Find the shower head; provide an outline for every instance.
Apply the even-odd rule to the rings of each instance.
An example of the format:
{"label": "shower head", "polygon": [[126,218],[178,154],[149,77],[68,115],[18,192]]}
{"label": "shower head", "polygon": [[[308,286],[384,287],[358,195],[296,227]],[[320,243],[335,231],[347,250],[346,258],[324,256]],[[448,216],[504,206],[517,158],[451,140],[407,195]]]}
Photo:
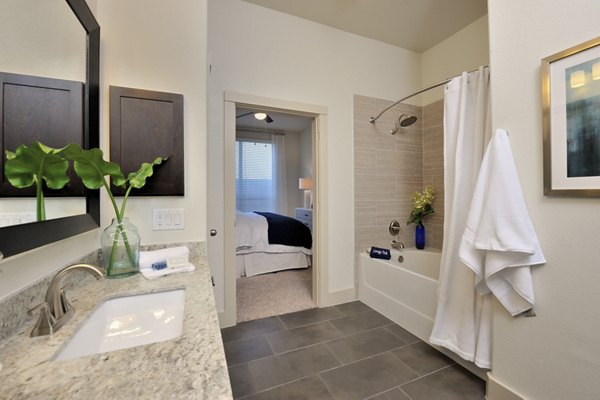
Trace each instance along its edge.
{"label": "shower head", "polygon": [[400,126],[402,127],[406,127],[410,126],[416,122],[417,121],[417,117],[415,116],[408,116],[404,119],[403,120],[399,120],[400,122]]}
{"label": "shower head", "polygon": [[390,130],[390,134],[394,135],[396,134],[400,127],[407,127],[412,125],[413,124],[417,121],[417,117],[415,116],[409,116],[405,114],[402,114],[398,119],[398,120],[394,129]]}

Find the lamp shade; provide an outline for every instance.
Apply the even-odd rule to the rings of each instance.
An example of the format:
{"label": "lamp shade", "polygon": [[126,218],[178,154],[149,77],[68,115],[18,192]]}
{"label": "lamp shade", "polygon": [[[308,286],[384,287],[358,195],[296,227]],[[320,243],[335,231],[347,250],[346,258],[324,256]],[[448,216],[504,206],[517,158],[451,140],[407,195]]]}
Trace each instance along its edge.
{"label": "lamp shade", "polygon": [[313,182],[311,178],[299,178],[299,189],[304,190],[311,190],[313,187]]}

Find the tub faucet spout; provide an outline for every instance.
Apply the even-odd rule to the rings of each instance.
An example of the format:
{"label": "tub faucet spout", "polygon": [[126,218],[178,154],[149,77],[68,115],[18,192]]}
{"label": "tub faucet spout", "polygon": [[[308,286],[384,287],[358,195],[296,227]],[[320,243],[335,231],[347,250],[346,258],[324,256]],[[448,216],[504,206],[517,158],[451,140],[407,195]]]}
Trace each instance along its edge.
{"label": "tub faucet spout", "polygon": [[395,241],[397,240],[392,240],[391,245],[392,248],[398,250],[404,249],[405,247],[405,245],[401,242]]}

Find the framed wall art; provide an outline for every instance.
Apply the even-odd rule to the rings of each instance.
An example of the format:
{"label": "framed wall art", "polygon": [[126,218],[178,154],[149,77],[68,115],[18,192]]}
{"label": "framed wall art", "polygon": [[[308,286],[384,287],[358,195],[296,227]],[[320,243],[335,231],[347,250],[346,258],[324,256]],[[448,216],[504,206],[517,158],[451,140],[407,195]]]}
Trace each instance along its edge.
{"label": "framed wall art", "polygon": [[600,197],[600,37],[599,37],[542,59],[541,73],[542,81],[542,105],[544,156],[544,195]]}

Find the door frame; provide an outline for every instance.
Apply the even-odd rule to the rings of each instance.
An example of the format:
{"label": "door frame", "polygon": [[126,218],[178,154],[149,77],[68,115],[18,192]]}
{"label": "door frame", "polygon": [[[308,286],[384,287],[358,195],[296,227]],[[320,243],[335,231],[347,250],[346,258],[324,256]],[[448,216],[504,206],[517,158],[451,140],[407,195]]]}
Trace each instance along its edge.
{"label": "door frame", "polygon": [[328,286],[328,269],[324,260],[327,260],[326,247],[322,245],[322,239],[326,237],[327,227],[326,219],[321,217],[326,202],[324,196],[327,192],[321,189],[326,187],[326,179],[324,154],[326,150],[327,107],[291,101],[237,93],[224,92],[224,135],[223,139],[224,165],[224,310],[220,318],[221,327],[236,325],[237,311],[235,243],[235,147],[236,125],[236,107],[259,109],[267,112],[274,111],[305,116],[313,118],[312,128],[313,198],[313,234],[312,293],[315,304],[319,307],[326,294],[325,291]]}

